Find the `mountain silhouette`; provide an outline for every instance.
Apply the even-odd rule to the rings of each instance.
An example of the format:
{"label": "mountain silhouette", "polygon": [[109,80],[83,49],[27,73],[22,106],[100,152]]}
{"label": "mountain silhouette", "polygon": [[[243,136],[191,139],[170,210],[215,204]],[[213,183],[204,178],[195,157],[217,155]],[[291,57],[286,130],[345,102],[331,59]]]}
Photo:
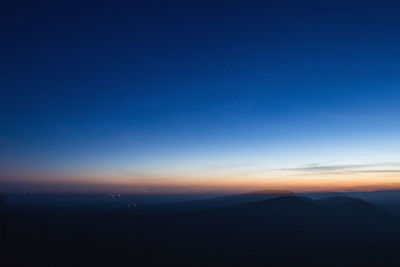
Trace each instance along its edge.
{"label": "mountain silhouette", "polygon": [[363,200],[357,198],[345,196],[335,196],[333,197],[328,197],[320,199],[315,200],[315,202],[325,207],[334,207],[339,205],[355,203],[363,203],[367,204],[367,202]]}
{"label": "mountain silhouette", "polygon": [[312,200],[308,198],[292,195],[294,196],[286,196],[276,197],[265,200],[242,204],[234,205],[213,210],[212,212],[217,213],[224,217],[234,217],[247,218],[263,220],[267,220],[270,224],[278,220],[286,219],[294,221],[298,224],[302,220],[310,222],[317,222],[327,224],[331,224],[330,222],[339,220],[343,223],[356,222],[362,225],[366,224],[371,225],[375,222],[380,223],[384,222],[397,223],[396,217],[380,207],[369,203],[360,199],[348,197],[332,197],[316,200]]}
{"label": "mountain silhouette", "polygon": [[265,200],[282,196],[290,196],[296,193],[286,190],[260,190],[258,191],[250,192],[250,193],[231,195],[211,198],[209,199],[181,202],[173,205],[177,208],[194,210],[192,209],[207,209],[218,208],[235,205],[254,202]]}
{"label": "mountain silhouette", "polygon": [[[336,196],[314,199],[294,194],[289,191],[263,191],[217,198],[200,201],[187,201],[183,203],[184,209],[176,208],[175,204],[147,206],[139,210],[128,207],[129,202],[102,201],[97,204],[91,204],[86,207],[82,204],[40,205],[26,203],[22,205],[11,204],[3,206],[4,214],[10,217],[5,243],[9,248],[8,254],[14,265],[31,266],[33,261],[39,266],[52,266],[62,258],[66,266],[91,266],[137,265],[142,266],[287,266],[369,266],[373,265],[392,266],[399,266],[398,252],[400,245],[400,224],[397,217],[379,206],[354,197]],[[48,256],[42,257],[44,250]],[[19,257],[23,252],[26,257]]]}
{"label": "mountain silhouette", "polygon": [[[359,263],[371,263],[379,259],[367,257],[387,253],[397,254],[393,249],[398,246],[400,224],[398,219],[379,207],[355,198],[329,198],[316,201],[308,198],[296,196],[283,196],[255,202],[228,206],[200,212],[192,218],[192,223],[198,234],[197,238],[216,244],[221,249],[228,248],[243,253],[243,258],[239,255],[234,255],[241,259],[253,254],[252,264],[263,262],[261,250],[268,255],[270,262],[279,265],[288,265],[301,263],[306,264],[328,265],[325,260],[331,257],[332,262],[337,261],[337,265],[341,265],[345,259],[348,265]],[[371,251],[372,254],[361,258],[350,255],[355,249],[362,251]],[[292,258],[286,258],[282,256],[289,253]],[[336,255],[330,255],[331,251],[335,251]],[[309,253],[313,251],[319,255]]]}

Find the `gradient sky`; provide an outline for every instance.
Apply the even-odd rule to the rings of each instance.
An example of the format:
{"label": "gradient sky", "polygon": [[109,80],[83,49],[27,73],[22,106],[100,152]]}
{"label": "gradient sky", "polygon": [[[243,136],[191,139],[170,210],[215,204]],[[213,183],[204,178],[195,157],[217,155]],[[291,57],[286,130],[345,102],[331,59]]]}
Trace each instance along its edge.
{"label": "gradient sky", "polygon": [[70,190],[122,190],[135,192],[236,191],[270,188],[301,190],[338,190],[400,187],[400,3],[396,1],[262,1],[74,1],[2,1],[0,5],[0,170],[0,180],[3,190],[25,191],[42,189],[57,190],[61,184]]}

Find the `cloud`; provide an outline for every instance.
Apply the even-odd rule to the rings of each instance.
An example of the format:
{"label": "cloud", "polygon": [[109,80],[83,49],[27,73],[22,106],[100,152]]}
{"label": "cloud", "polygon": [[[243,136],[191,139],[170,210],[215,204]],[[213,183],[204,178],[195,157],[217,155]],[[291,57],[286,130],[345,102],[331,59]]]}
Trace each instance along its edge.
{"label": "cloud", "polygon": [[400,169],[383,169],[379,170],[369,170],[359,171],[355,171],[353,172],[362,173],[400,173]]}
{"label": "cloud", "polygon": [[280,170],[287,171],[299,172],[310,173],[351,173],[400,173],[400,163],[388,162],[381,162],[383,163],[363,164],[354,164],[332,165],[310,164],[301,167],[295,168],[284,168]]}

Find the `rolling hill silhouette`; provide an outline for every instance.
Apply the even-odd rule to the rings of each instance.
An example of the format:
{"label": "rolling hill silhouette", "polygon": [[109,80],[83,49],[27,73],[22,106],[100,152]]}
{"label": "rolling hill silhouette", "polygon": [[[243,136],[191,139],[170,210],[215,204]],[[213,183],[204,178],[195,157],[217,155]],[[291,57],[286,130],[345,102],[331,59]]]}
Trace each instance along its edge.
{"label": "rolling hill silhouette", "polygon": [[[312,200],[308,198],[295,196],[284,196],[244,204],[234,205],[209,211],[223,218],[228,218],[237,217],[238,221],[249,219],[253,220],[257,219],[257,222],[262,222],[263,226],[267,224],[271,225],[276,222],[285,223],[278,226],[281,227],[285,224],[289,223],[291,228],[294,228],[302,222],[304,222],[333,227],[338,226],[338,221],[341,221],[343,227],[349,227],[356,223],[358,227],[363,226],[376,226],[399,223],[396,217],[379,207],[360,199],[348,197],[332,197],[316,200]],[[385,230],[377,228],[372,230]],[[234,224],[233,220],[230,224]]]}
{"label": "rolling hill silhouette", "polygon": [[296,196],[285,196],[275,197],[265,200],[213,209],[204,212],[205,216],[213,216],[221,220],[229,220],[231,225],[242,224],[249,220],[254,222],[253,226],[260,224],[262,227],[278,223],[280,228],[287,224],[293,229],[302,223],[309,223],[334,227],[336,226],[330,222],[339,220],[345,223],[352,223],[356,222],[360,225],[373,225],[375,221],[377,225],[383,223],[397,223],[396,217],[377,206],[371,204],[359,199],[347,197],[333,197],[316,200],[312,200],[308,198]]}
{"label": "rolling hill silhouette", "polygon": [[282,196],[287,196],[294,195],[294,192],[289,191],[285,190],[260,190],[252,192],[243,194],[232,195],[210,198],[210,199],[182,202],[174,204],[176,208],[193,210],[194,209],[208,209],[224,207],[234,205],[259,201],[265,200]]}
{"label": "rolling hill silhouette", "polygon": [[[10,217],[7,235],[8,254],[14,265],[32,266],[33,261],[38,266],[52,265],[62,259],[65,266],[87,265],[108,266],[120,265],[127,266],[219,266],[223,265],[238,266],[291,266],[295,265],[308,266],[366,266],[375,265],[396,266],[400,261],[397,256],[400,246],[400,224],[397,217],[378,206],[357,198],[340,195],[316,199],[296,195],[289,191],[258,191],[250,193],[181,203],[185,208],[176,208],[175,204],[155,206],[149,206],[138,210],[127,207],[129,202],[110,202],[118,206],[106,207],[104,202],[99,202],[98,206],[71,205],[65,204],[55,207],[44,205],[15,204],[9,203],[3,207],[4,214]],[[19,257],[23,252],[26,257]]]}
{"label": "rolling hill silhouette", "polygon": [[[220,249],[230,249],[237,252],[235,263],[243,261],[248,255],[252,255],[252,264],[256,265],[264,260],[262,255],[268,255],[269,261],[277,265],[296,264],[300,262],[304,264],[322,264],[327,265],[326,258],[340,266],[346,260],[348,265],[359,263],[369,264],[379,262],[379,255],[390,254],[386,259],[392,259],[396,253],[393,248],[398,247],[400,223],[396,217],[378,207],[361,200],[353,198],[328,198],[315,201],[304,197],[292,196],[285,196],[249,203],[229,206],[201,212],[193,218],[191,223],[198,232],[198,238],[214,244]],[[351,255],[355,252],[370,251],[371,255]],[[283,258],[288,252],[292,258]]]}
{"label": "rolling hill silhouette", "polygon": [[345,196],[335,196],[333,197],[328,197],[315,200],[315,202],[325,207],[334,207],[340,205],[355,203],[368,203],[365,201],[357,198]]}

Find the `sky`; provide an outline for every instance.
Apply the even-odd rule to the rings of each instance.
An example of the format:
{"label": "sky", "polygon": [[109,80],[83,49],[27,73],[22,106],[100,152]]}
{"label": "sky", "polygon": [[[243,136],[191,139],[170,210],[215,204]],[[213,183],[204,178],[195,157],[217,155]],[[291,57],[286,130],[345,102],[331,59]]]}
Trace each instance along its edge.
{"label": "sky", "polygon": [[59,191],[188,192],[239,192],[258,189],[288,189],[296,191],[400,189],[400,31],[400,3],[396,1],[89,1],[1,1],[0,8],[0,181],[2,191]]}

